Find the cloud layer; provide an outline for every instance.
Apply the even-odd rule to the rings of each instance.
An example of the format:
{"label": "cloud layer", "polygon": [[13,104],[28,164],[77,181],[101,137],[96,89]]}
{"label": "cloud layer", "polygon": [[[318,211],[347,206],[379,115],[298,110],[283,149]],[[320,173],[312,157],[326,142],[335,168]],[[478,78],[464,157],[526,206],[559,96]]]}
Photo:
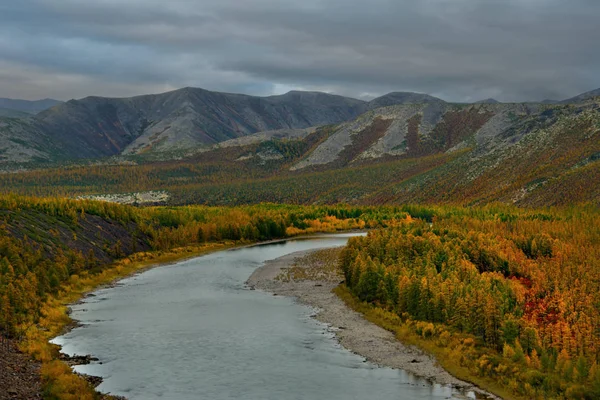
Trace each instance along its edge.
{"label": "cloud layer", "polygon": [[505,101],[522,101],[566,98],[600,86],[600,53],[597,49],[600,32],[600,2],[593,0],[424,0],[305,0],[301,1],[273,0],[93,0],[21,0],[0,3],[0,97],[29,98],[52,97],[65,100],[89,95],[126,96],[165,91],[186,86],[194,86],[214,90],[263,95],[281,93],[291,89],[321,90],[357,97],[367,98],[393,91],[414,91],[428,93],[452,101],[473,101],[489,97]]}

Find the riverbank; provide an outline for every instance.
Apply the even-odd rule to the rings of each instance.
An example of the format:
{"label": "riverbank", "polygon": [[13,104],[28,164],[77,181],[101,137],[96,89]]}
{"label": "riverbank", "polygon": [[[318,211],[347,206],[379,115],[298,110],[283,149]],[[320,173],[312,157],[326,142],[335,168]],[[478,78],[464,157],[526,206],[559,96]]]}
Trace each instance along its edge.
{"label": "riverbank", "polygon": [[[81,364],[91,355],[77,355],[80,357],[68,357],[60,352],[60,346],[50,343],[51,339],[64,334],[78,326],[79,322],[69,317],[69,306],[80,301],[95,291],[107,287],[117,285],[120,280],[143,272],[156,267],[168,265],[214,252],[234,248],[240,248],[283,241],[315,238],[328,233],[316,233],[260,242],[234,241],[216,242],[173,249],[169,251],[135,253],[124,259],[118,260],[98,274],[91,275],[82,274],[64,285],[59,295],[51,297],[45,304],[39,324],[29,329],[24,342],[19,345],[20,352],[14,347],[10,353],[18,362],[18,370],[28,371],[35,370],[37,382],[42,381],[44,390],[57,398],[66,393],[74,395],[81,399],[87,398],[118,399],[122,398],[98,393],[94,390],[102,381],[100,377],[89,376],[76,373],[70,368],[74,365]],[[10,389],[9,381],[0,380],[0,389]],[[41,398],[41,390],[39,384],[34,392]],[[356,231],[342,231],[335,233],[354,232]]]}
{"label": "riverbank", "polygon": [[[213,252],[240,246],[251,245],[250,243],[227,241],[173,249],[168,251],[137,253],[115,262],[100,273],[92,275],[83,274],[64,285],[58,295],[50,298],[44,305],[39,323],[29,329],[23,342],[11,352],[18,361],[16,368],[20,370],[30,370],[36,367],[37,380],[42,382],[41,388],[37,386],[34,394],[42,398],[42,389],[47,396],[55,398],[99,399],[114,400],[123,398],[99,393],[94,390],[101,382],[101,378],[74,373],[70,366],[84,363],[88,355],[79,355],[83,357],[69,357],[60,353],[60,346],[50,343],[51,339],[61,335],[78,326],[78,321],[71,319],[69,315],[69,306],[79,301],[98,289],[115,285],[121,280],[152,268],[171,264]],[[0,381],[0,389],[6,384]]]}
{"label": "riverbank", "polygon": [[394,334],[364,319],[362,314],[350,309],[332,290],[339,285],[343,278],[336,269],[331,267],[331,261],[335,261],[335,249],[326,251],[310,251],[295,253],[267,262],[250,276],[247,283],[250,287],[283,296],[295,297],[301,303],[317,309],[316,319],[330,325],[341,345],[353,352],[362,355],[368,360],[378,365],[401,369],[439,384],[452,386],[464,392],[472,391],[482,398],[500,399],[480,389],[472,384],[456,378],[439,366],[435,359],[413,346],[405,346],[395,338]]}

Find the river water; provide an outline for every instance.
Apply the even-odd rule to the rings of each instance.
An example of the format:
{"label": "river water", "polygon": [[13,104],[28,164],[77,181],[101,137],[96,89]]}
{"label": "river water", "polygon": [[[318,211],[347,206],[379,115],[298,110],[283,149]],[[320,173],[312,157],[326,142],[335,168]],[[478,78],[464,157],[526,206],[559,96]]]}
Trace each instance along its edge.
{"label": "river water", "polygon": [[314,311],[289,299],[245,288],[244,281],[265,261],[298,251],[344,245],[350,235],[343,234],[288,241],[219,252],[173,264],[155,268],[121,281],[117,286],[98,290],[80,304],[73,306],[73,317],[84,325],[54,340],[68,354],[92,354],[101,360],[97,363],[75,367],[78,372],[104,377],[98,390],[132,399],[208,399],[212,400],[241,399],[256,400],[335,399],[434,399],[465,398],[452,388],[433,384],[402,371],[377,367],[339,346],[326,326],[309,317]]}

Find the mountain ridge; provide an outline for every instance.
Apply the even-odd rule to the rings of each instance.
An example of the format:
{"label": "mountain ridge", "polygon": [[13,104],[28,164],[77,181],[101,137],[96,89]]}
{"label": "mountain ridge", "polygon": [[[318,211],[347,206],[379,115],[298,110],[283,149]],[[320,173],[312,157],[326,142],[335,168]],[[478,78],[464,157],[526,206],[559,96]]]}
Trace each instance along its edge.
{"label": "mountain ridge", "polygon": [[561,104],[576,103],[588,100],[596,97],[600,97],[600,88],[594,90],[592,90],[564,100],[560,101]]}
{"label": "mountain ridge", "polygon": [[[15,131],[11,131],[10,124],[0,128],[0,154],[4,153],[4,162],[26,161],[33,148],[39,147],[39,142],[53,142],[53,154],[46,154],[47,160],[94,158],[125,154],[184,150],[195,147],[210,145],[260,132],[284,129],[300,129],[343,122],[356,117],[383,102],[392,104],[430,96],[411,93],[392,93],[368,102],[329,93],[293,91],[280,95],[260,97],[243,94],[215,92],[199,88],[188,87],[163,93],[121,98],[90,96],[77,100],[73,99],[41,112],[33,117],[28,130],[23,124]],[[32,140],[31,145],[27,147],[26,140]]]}
{"label": "mountain ridge", "polygon": [[0,98],[0,109],[4,109],[11,110],[28,113],[33,115],[52,107],[64,102],[61,101],[48,98],[37,100],[26,100],[6,98]]}
{"label": "mountain ridge", "polygon": [[496,104],[500,103],[499,101],[493,98],[489,98],[481,100],[475,102],[474,104]]}
{"label": "mountain ridge", "polygon": [[[472,119],[464,114],[465,120],[461,122],[448,113],[449,121],[444,120],[448,111],[476,105],[490,106],[490,120],[503,126],[509,123],[508,108],[520,109],[524,103],[495,103],[490,99],[472,104],[449,103],[430,95],[410,92],[392,92],[368,101],[323,92],[291,91],[284,94],[260,97],[244,94],[216,92],[200,88],[186,87],[164,93],[117,98],[91,96],[58,104],[29,118],[21,114],[13,115],[23,121],[0,117],[0,164],[51,161],[63,161],[124,155],[185,152],[262,132],[281,131],[313,128],[318,126],[357,123],[355,119],[386,107],[398,107],[396,117],[389,117],[396,121],[388,129],[405,129],[408,125],[420,127],[411,133],[412,146],[402,141],[410,138],[371,132],[379,143],[369,142],[373,154],[397,156],[403,154],[399,149],[408,147],[413,154],[419,134],[427,140],[445,140],[441,136],[436,139],[427,138],[435,129],[448,130],[448,123],[454,135],[463,135],[459,130]],[[585,93],[568,101],[575,103],[592,98],[599,90]],[[442,148],[446,145],[423,142],[417,145]],[[403,119],[400,114],[410,114],[414,119]],[[527,103],[534,108],[541,103]],[[349,144],[347,136],[342,147]]]}

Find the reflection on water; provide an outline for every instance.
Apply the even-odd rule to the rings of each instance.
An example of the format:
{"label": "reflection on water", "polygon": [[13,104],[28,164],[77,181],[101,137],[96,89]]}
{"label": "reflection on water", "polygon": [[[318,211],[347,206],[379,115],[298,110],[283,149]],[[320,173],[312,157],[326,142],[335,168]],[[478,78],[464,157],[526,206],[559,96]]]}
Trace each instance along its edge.
{"label": "reflection on water", "polygon": [[156,268],[124,280],[116,287],[99,290],[82,304],[73,307],[73,317],[86,325],[54,340],[69,354],[92,354],[101,359],[99,363],[75,367],[80,372],[104,377],[99,390],[136,399],[259,399],[264,400],[329,399],[443,399],[462,396],[449,388],[431,384],[401,371],[376,367],[340,347],[325,326],[310,317],[311,310],[285,298],[247,289],[243,284],[251,273],[265,261],[298,251],[344,245],[350,234],[274,243],[220,252],[172,265]]}

